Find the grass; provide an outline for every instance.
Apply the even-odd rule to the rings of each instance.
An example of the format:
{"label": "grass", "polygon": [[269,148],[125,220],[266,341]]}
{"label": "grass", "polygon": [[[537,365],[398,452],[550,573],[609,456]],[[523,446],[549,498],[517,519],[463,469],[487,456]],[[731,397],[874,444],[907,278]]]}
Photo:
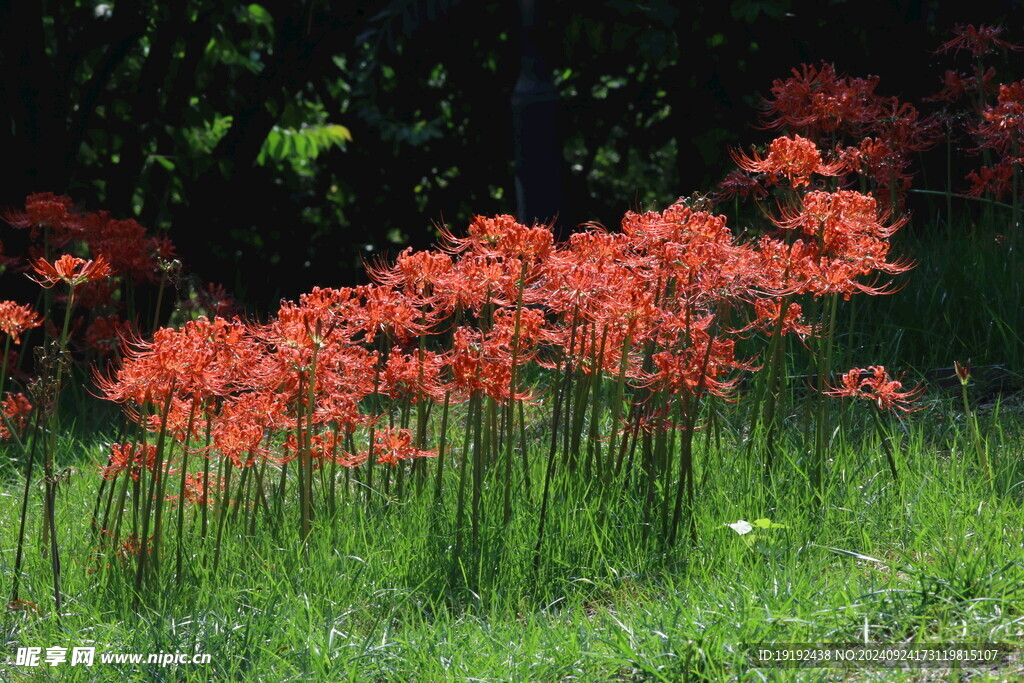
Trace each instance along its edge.
{"label": "grass", "polygon": [[[800,671],[752,668],[742,645],[757,643],[1019,643],[1024,635],[1024,416],[1019,405],[1002,405],[979,416],[995,461],[995,495],[980,478],[964,417],[940,399],[910,419],[897,482],[892,481],[875,431],[855,426],[830,449],[825,511],[810,510],[797,449],[784,449],[787,461],[768,484],[743,461],[737,435],[727,427],[720,446],[698,439],[698,507],[698,543],[670,549],[642,540],[640,498],[617,501],[602,524],[595,513],[596,494],[580,480],[561,479],[551,503],[549,534],[537,572],[532,568],[537,502],[517,495],[513,521],[502,528],[500,488],[488,489],[480,549],[452,567],[450,515],[437,515],[429,496],[340,508],[335,519],[317,518],[307,562],[295,541],[277,542],[273,529],[231,527],[224,537],[219,574],[208,571],[210,554],[197,548],[187,559],[187,579],[179,589],[169,580],[136,612],[132,609],[133,564],[99,569],[87,523],[99,483],[91,468],[102,456],[94,441],[63,439],[63,458],[78,470],[60,491],[57,513],[63,524],[65,612],[59,620],[50,612],[48,564],[31,544],[21,594],[39,608],[4,615],[4,651],[13,658],[15,648],[95,646],[98,652],[210,654],[210,664],[69,666],[0,669],[8,680],[575,680],[790,679]],[[10,481],[0,504],[0,565],[6,578],[11,575],[18,515],[18,482]],[[867,680],[917,680],[923,672],[857,668],[846,673]],[[725,524],[761,518],[783,526],[739,534]],[[1024,674],[1024,664],[976,675],[1006,681]]]}

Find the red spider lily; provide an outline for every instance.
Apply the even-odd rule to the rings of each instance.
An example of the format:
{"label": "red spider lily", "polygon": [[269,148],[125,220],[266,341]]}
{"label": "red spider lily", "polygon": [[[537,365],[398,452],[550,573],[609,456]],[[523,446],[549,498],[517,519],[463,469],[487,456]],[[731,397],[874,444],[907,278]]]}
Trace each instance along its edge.
{"label": "red spider lily", "polygon": [[861,173],[872,178],[879,190],[887,193],[892,186],[896,188],[902,193],[910,187],[911,178],[907,171],[909,160],[903,153],[893,148],[885,141],[881,139],[864,138],[858,147],[848,147],[842,151],[842,156],[848,168],[857,170]]}
{"label": "red spider lily", "polygon": [[106,317],[98,317],[92,320],[85,334],[85,341],[90,347],[105,357],[113,355],[125,340],[135,335],[135,327],[131,322],[121,321],[119,315],[113,315]]}
{"label": "red spider lily", "polygon": [[406,342],[427,332],[428,326],[424,321],[428,319],[429,315],[412,300],[393,288],[376,285],[363,285],[355,288],[356,301],[346,313],[348,317],[346,324],[350,335],[354,336],[361,332],[365,342],[372,344],[377,334],[382,333],[401,343]]}
{"label": "red spider lily", "polygon": [[71,199],[48,192],[31,194],[26,198],[25,210],[21,212],[6,212],[2,217],[13,227],[21,229],[31,228],[30,238],[37,241],[41,230],[48,229],[47,238],[52,246],[61,247],[71,240],[79,230],[80,217],[74,212]]}
{"label": "red spider lily", "polygon": [[898,98],[892,97],[884,101],[883,107],[871,127],[876,137],[885,141],[891,148],[904,155],[910,152],[926,151],[935,145],[942,137],[938,124],[938,119],[931,117],[921,118],[917,109],[910,103],[901,102]]}
{"label": "red spider lily", "polygon": [[429,297],[435,287],[448,281],[453,274],[454,264],[449,254],[436,251],[413,251],[411,246],[399,254],[393,267],[373,266],[368,268],[370,276],[380,284],[397,288],[409,296],[423,300]]}
{"label": "red spider lily", "polygon": [[9,336],[15,345],[20,344],[20,335],[30,329],[40,326],[44,319],[34,312],[29,305],[20,305],[12,301],[1,301],[0,306],[0,331]]}
{"label": "red spider lily", "polygon": [[981,146],[993,149],[1009,158],[1010,162],[1018,165],[1024,163],[1024,108],[1024,80],[1012,83],[1000,85],[998,98],[996,106],[987,106],[982,113],[984,123],[976,127],[973,132],[979,137]]}
{"label": "red spider lily", "polygon": [[1003,30],[1002,26],[988,25],[981,25],[976,27],[972,24],[965,25],[958,25],[952,30],[956,37],[940,46],[935,52],[937,54],[967,50],[976,58],[994,52],[999,48],[1011,50],[1022,50],[1021,46],[1004,41],[998,37]]}
{"label": "red spider lily", "polygon": [[[185,480],[185,503],[199,506],[212,505],[216,503],[225,488],[225,483],[221,477],[213,474],[208,475],[202,472],[184,474]],[[176,499],[174,495],[167,499]]]}
{"label": "red spider lily", "polygon": [[[318,399],[314,412],[314,424],[330,424],[341,432],[353,433],[358,427],[369,423],[372,419],[359,411],[358,399],[372,392],[372,386],[368,386],[365,391],[358,394],[343,394],[336,390],[329,390]],[[371,377],[371,374],[367,374],[363,377]]]}
{"label": "red spider lily", "polygon": [[[570,235],[567,249],[558,250],[549,257],[545,275],[534,292],[530,292],[528,299],[542,303],[547,309],[557,313],[565,313],[575,310],[586,312],[599,310],[605,301],[615,295],[616,289],[624,278],[629,277],[629,267],[635,260],[635,255],[630,248],[631,237],[626,234],[613,234],[602,230],[593,229]],[[624,220],[623,227],[630,230],[633,226]]]}
{"label": "red spider lily", "polygon": [[734,355],[734,344],[733,340],[712,338],[704,330],[695,330],[687,347],[681,351],[676,352],[664,351],[656,353],[651,357],[656,369],[649,377],[649,381],[655,386],[673,393],[693,396],[705,393],[715,396],[727,398],[738,382],[738,378],[725,380],[720,377],[746,366],[736,362]]}
{"label": "red spider lily", "polygon": [[741,332],[754,329],[761,330],[772,336],[778,331],[781,335],[794,334],[800,338],[805,339],[814,333],[814,328],[804,322],[802,307],[798,302],[790,302],[787,307],[784,318],[779,326],[782,309],[782,302],[775,299],[759,299],[754,302],[755,320],[739,331]]}
{"label": "red spider lily", "polygon": [[512,260],[502,260],[473,253],[466,253],[457,261],[451,274],[445,279],[435,284],[432,295],[429,302],[439,315],[449,315],[457,311],[469,311],[477,315],[487,304],[499,306],[510,305],[517,297],[521,266]]}
{"label": "red spider lily", "polygon": [[933,95],[922,99],[926,102],[954,102],[962,98],[967,94],[981,91],[985,93],[993,93],[999,91],[995,81],[997,73],[994,67],[989,67],[979,75],[969,75],[951,70],[946,70],[942,79],[943,87],[940,91]]}
{"label": "red spider lily", "polygon": [[626,246],[639,253],[623,264],[631,268],[649,266],[651,262],[637,257],[644,252],[651,251],[656,255],[659,246],[669,243],[680,243],[685,244],[711,242],[731,241],[732,236],[727,226],[725,217],[691,207],[686,199],[681,199],[659,213],[652,211],[641,214],[627,212],[622,221],[622,231],[629,239]]}
{"label": "red spider lily", "polygon": [[8,439],[11,435],[7,427],[8,422],[19,432],[24,430],[28,422],[33,406],[22,393],[13,394],[8,393],[0,404],[0,408],[7,421],[0,420],[0,440]]}
{"label": "red spider lily", "polygon": [[[145,445],[138,443],[125,443],[123,444],[113,444],[108,459],[108,465],[100,468],[102,478],[106,480],[112,480],[119,474],[126,471],[133,480],[138,481],[143,467],[152,473],[155,469],[157,447],[152,444]],[[170,474],[169,463],[165,462],[164,465]]]}
{"label": "red spider lily", "polygon": [[794,188],[809,185],[811,174],[835,176],[846,170],[843,161],[824,163],[816,143],[796,134],[793,138],[785,137],[776,138],[770,145],[768,154],[762,159],[755,155],[748,157],[734,151],[731,152],[733,159],[739,168],[748,172],[765,173],[774,182],[781,176],[785,177]]}
{"label": "red spider lily", "polygon": [[197,311],[204,315],[229,319],[235,316],[238,312],[238,308],[234,298],[223,285],[216,283],[205,283],[197,289],[194,296],[187,301],[185,306],[188,310]]}
{"label": "red spider lily", "polygon": [[445,228],[440,231],[445,251],[452,254],[458,254],[469,251],[482,256],[543,260],[553,247],[554,240],[552,230],[547,226],[537,226],[530,228],[519,223],[512,215],[500,215],[492,217],[475,216],[467,231],[467,238],[457,238]]}
{"label": "red spider lily", "polygon": [[88,244],[92,254],[103,256],[118,273],[132,278],[133,282],[150,281],[156,280],[157,270],[151,245],[146,236],[145,228],[132,219],[119,220],[113,219],[104,211],[87,214],[83,220],[83,238]]}
{"label": "red spider lily", "polygon": [[933,95],[923,98],[925,102],[954,102],[964,97],[969,91],[974,89],[975,81],[970,77],[964,75],[957,71],[947,69],[944,74],[941,80],[943,85],[942,89]]}
{"label": "red spider lily", "polygon": [[818,67],[802,64],[800,71],[793,69],[790,79],[774,81],[771,90],[773,98],[764,103],[764,124],[767,129],[788,127],[794,130],[807,132],[816,138],[819,134],[842,130],[854,130],[875,120],[878,113],[878,97],[874,91],[878,83],[878,77],[857,78],[839,77],[833,65],[824,63]]}
{"label": "red spider lily", "polygon": [[96,374],[95,381],[106,399],[118,402],[132,401],[139,405],[151,402],[161,405],[172,389],[178,394],[203,401],[215,396],[222,396],[237,388],[243,387],[249,378],[245,368],[257,365],[257,346],[244,325],[217,319],[210,321],[202,319],[186,323],[181,330],[163,328],[155,332],[151,341],[126,340],[123,365],[110,378]]}
{"label": "red spider lily", "polygon": [[[377,463],[396,466],[404,460],[423,457],[436,457],[436,452],[419,450],[412,445],[413,437],[411,431],[407,429],[397,429],[385,427],[377,431],[374,438],[375,447],[374,452],[377,456]],[[361,459],[365,461],[366,455]]]}
{"label": "red spider lily", "polygon": [[[328,348],[324,356],[327,362],[323,366],[327,370],[318,373],[318,392],[322,392],[325,398],[336,400],[352,399],[358,401],[374,392],[373,379],[380,357],[377,352],[358,347],[337,344]],[[344,407],[338,415],[348,415],[348,409]]]}
{"label": "red spider lily", "polygon": [[633,342],[642,342],[650,335],[658,319],[659,311],[655,304],[655,293],[652,288],[644,287],[634,280],[624,280],[619,282],[618,296],[609,297],[599,309],[588,312],[588,316],[603,330],[614,330],[616,338],[629,339]]}
{"label": "red spider lily", "polygon": [[432,351],[413,352],[405,355],[398,347],[392,347],[390,354],[381,375],[379,393],[397,399],[406,399],[414,404],[425,398],[437,401],[443,400],[446,389],[440,377],[447,365],[445,357]]}
{"label": "red spider lily", "polygon": [[990,193],[998,200],[1012,192],[1013,182],[1014,164],[1008,159],[1004,159],[990,166],[985,166],[969,172],[966,178],[972,183],[970,188],[964,193],[968,196],[980,197]]}
{"label": "red spider lily", "polygon": [[31,261],[32,267],[40,278],[28,277],[45,288],[50,288],[61,281],[72,287],[89,282],[95,282],[109,277],[114,274],[111,268],[102,255],[93,260],[85,260],[65,253],[52,264],[41,258]]}
{"label": "red spider lily", "polygon": [[492,218],[476,215],[467,230],[468,236],[466,241],[475,253],[486,255],[542,261],[553,247],[554,239],[550,227],[544,226],[527,227],[519,223],[514,217],[507,215],[499,215]]}
{"label": "red spider lily", "polygon": [[[315,311],[326,317],[324,322],[330,322],[334,319],[329,316],[347,317],[349,309],[357,303],[357,293],[355,289],[349,287],[333,288],[314,287],[310,292],[301,295],[299,299],[299,306],[304,309]],[[286,302],[293,306],[290,302]]]}
{"label": "red spider lily", "polygon": [[[341,444],[332,431],[310,436],[309,445],[309,452],[313,469],[320,469],[328,463],[335,463],[347,468],[357,467],[366,462],[367,454],[352,454],[337,450]],[[284,456],[269,458],[272,462],[279,464],[290,462],[298,457],[298,443],[294,433],[288,435],[283,445]],[[378,439],[374,443],[381,443]]]}
{"label": "red spider lily", "polygon": [[329,290],[317,289],[309,295],[304,296],[299,305],[283,301],[276,318],[253,333],[269,347],[260,356],[255,374],[261,378],[255,385],[283,394],[287,400],[305,401],[308,387],[302,386],[302,396],[298,396],[300,381],[307,381],[313,365],[313,353],[317,354],[314,394],[319,402],[325,394],[358,394],[358,399],[372,392],[372,381],[377,355],[352,345],[351,334],[362,334],[358,321],[352,320],[354,290]]}
{"label": "red spider lily", "polygon": [[517,392],[515,396],[510,395],[510,387],[512,376],[512,368],[510,360],[500,347],[502,342],[493,337],[489,339],[476,329],[468,327],[459,327],[454,334],[449,363],[452,370],[453,380],[453,389],[459,394],[467,396],[484,394],[503,404],[511,400],[522,400],[528,398],[528,394]]}
{"label": "red spider lily", "polygon": [[843,241],[855,236],[868,236],[879,239],[888,238],[906,223],[906,219],[899,219],[886,226],[887,214],[878,207],[877,201],[872,195],[846,190],[834,192],[811,191],[802,198],[800,213],[787,212],[777,223],[780,227],[787,229],[799,228],[805,236],[817,238],[824,251],[843,255]]}
{"label": "red spider lily", "polygon": [[491,328],[483,342],[483,347],[490,358],[510,362],[514,354],[517,365],[523,364],[533,357],[537,344],[542,337],[546,318],[541,310],[532,308],[522,308],[519,312],[518,330],[516,324],[516,311],[510,308],[494,310]]}
{"label": "red spider lily", "polygon": [[854,368],[842,376],[840,387],[824,391],[828,396],[860,398],[874,402],[879,410],[891,410],[897,414],[913,412],[919,408],[910,405],[923,394],[923,387],[919,386],[909,391],[903,391],[901,382],[891,379],[883,366],[871,366],[866,369]]}
{"label": "red spider lily", "polygon": [[[566,360],[571,367],[586,374],[603,373],[616,377],[621,371],[624,353],[626,366],[625,373],[627,378],[636,378],[642,375],[641,368],[642,360],[633,341],[628,339],[630,348],[626,348],[627,338],[623,329],[619,327],[605,325],[581,323],[573,329],[564,330],[560,336],[551,335],[555,341],[566,349]],[[569,356],[565,340],[575,336],[573,355]]]}
{"label": "red spider lily", "polygon": [[150,251],[156,258],[165,261],[171,261],[177,257],[176,250],[174,245],[170,238],[165,235],[157,235],[159,236],[150,237],[148,241]]}
{"label": "red spider lily", "polygon": [[718,191],[714,197],[720,201],[736,198],[745,199],[752,198],[756,200],[764,199],[768,196],[768,192],[758,179],[740,170],[733,170],[718,184]]}
{"label": "red spider lily", "polygon": [[875,272],[897,274],[910,269],[912,264],[886,261],[889,245],[885,240],[906,222],[901,218],[886,225],[887,213],[878,209],[876,200],[869,195],[844,190],[833,193],[815,191],[805,195],[799,212],[788,211],[776,222],[781,228],[798,230],[820,251],[807,253],[794,265],[799,279],[795,291],[808,291],[817,294],[840,293],[847,297],[853,292],[882,293],[881,289],[856,282],[855,278]]}
{"label": "red spider lily", "polygon": [[304,366],[310,357],[313,349],[322,347],[325,341],[337,332],[341,321],[331,308],[311,305],[306,301],[298,305],[289,301],[282,301],[275,317],[270,323],[259,328],[257,334],[263,341],[273,344],[278,352],[287,353],[290,360],[295,361],[297,365]]}
{"label": "red spider lily", "polygon": [[688,212],[682,216],[676,215],[676,205],[665,211],[664,215],[678,221],[678,229],[670,241],[651,251],[657,262],[656,280],[665,283],[673,283],[673,302],[663,298],[659,301],[663,307],[675,304],[687,310],[695,306],[710,307],[726,301],[748,299],[754,281],[751,263],[756,258],[748,246],[735,244],[733,233],[726,227],[725,216],[713,216],[706,212]]}
{"label": "red spider lily", "polygon": [[170,436],[180,443],[185,443],[186,437],[191,438],[196,434],[205,432],[206,426],[205,413],[199,406],[194,407],[194,401],[176,397],[172,397],[165,414],[152,414],[143,419],[137,410],[129,406],[124,407],[126,414],[133,422],[140,423],[150,432],[157,433],[163,429]]}
{"label": "red spider lily", "polygon": [[[115,556],[123,563],[133,562],[139,554],[142,548],[142,544],[136,533],[131,533],[126,540],[118,545],[115,550]],[[154,537],[150,536],[147,541],[147,545],[146,550],[148,554],[152,549],[151,544]],[[113,535],[110,531],[103,529],[102,534],[109,536]]]}
{"label": "red spider lily", "polygon": [[253,409],[255,399],[257,405],[264,405],[265,401],[252,394],[245,394],[239,399],[225,402],[218,417],[214,420],[212,432],[213,439],[212,448],[217,450],[237,468],[251,467],[258,457],[267,456],[267,450],[262,446],[268,422],[265,415]]}

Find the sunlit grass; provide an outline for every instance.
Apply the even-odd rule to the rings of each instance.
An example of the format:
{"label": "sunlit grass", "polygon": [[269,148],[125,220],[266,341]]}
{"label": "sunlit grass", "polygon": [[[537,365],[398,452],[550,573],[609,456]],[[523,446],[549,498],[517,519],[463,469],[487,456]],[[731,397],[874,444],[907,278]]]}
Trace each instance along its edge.
{"label": "sunlit grass", "polygon": [[[516,496],[512,523],[501,525],[501,496],[486,498],[481,549],[452,566],[451,532],[429,496],[342,506],[334,518],[316,517],[307,561],[291,533],[281,542],[262,520],[253,534],[237,523],[224,536],[219,572],[211,572],[210,549],[196,541],[186,559],[186,578],[179,587],[169,575],[137,612],[133,610],[133,564],[94,556],[88,523],[98,483],[92,471],[102,456],[87,439],[61,441],[59,458],[77,471],[60,490],[57,513],[63,525],[65,611],[59,625],[49,602],[48,565],[31,543],[22,577],[22,597],[39,608],[5,615],[4,647],[13,656],[14,647],[95,645],[99,652],[204,652],[213,656],[210,665],[154,666],[98,665],[89,671],[60,668],[60,680],[186,680],[227,679],[330,680],[478,678],[488,680],[679,680],[685,677],[758,679],[740,645],[759,642],[900,643],[973,642],[1016,644],[1024,634],[1023,421],[1019,401],[984,410],[980,419],[995,466],[996,496],[980,476],[964,418],[947,399],[938,399],[908,420],[900,451],[901,479],[893,483],[874,429],[853,414],[847,436],[830,449],[825,510],[806,506],[806,483],[792,474],[804,465],[799,450],[786,446],[778,477],[768,483],[742,460],[738,434],[725,425],[720,441],[697,439],[699,544],[658,549],[642,542],[642,499],[618,499],[602,521],[595,511],[596,492],[578,479],[560,478],[552,498],[549,538],[534,569],[535,502]],[[0,506],[0,567],[10,576],[20,493],[11,479]],[[740,535],[726,524],[763,518],[781,526]],[[859,670],[856,675],[891,680],[892,672]],[[196,534],[197,516],[191,511],[186,533]]]}

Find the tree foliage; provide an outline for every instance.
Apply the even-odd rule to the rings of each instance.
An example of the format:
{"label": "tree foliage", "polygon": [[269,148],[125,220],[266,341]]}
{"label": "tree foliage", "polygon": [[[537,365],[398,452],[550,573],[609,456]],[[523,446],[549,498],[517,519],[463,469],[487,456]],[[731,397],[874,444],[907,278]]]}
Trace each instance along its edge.
{"label": "tree foliage", "polygon": [[[0,138],[13,174],[0,190],[0,206],[19,206],[28,193],[48,190],[71,195],[85,207],[136,218],[152,229],[169,230],[187,264],[207,281],[222,282],[258,305],[320,285],[357,280],[363,258],[410,243],[421,247],[433,241],[436,223],[465,224],[475,213],[514,212],[509,96],[520,68],[519,17],[515,2],[443,0],[393,0],[220,3],[205,1],[74,2],[0,2],[0,85],[7,101]],[[926,66],[928,46],[955,21],[989,21],[1009,9],[992,0],[989,7],[951,8],[934,0],[836,2],[824,13],[810,0],[737,0],[684,7],[670,0],[603,0],[581,12],[567,3],[544,3],[542,40],[561,95],[566,224],[616,221],[623,203],[646,208],[707,187],[727,164],[726,145],[749,141],[758,94],[800,61],[836,60],[840,68],[880,72]],[[885,26],[869,18],[885,12]]]}

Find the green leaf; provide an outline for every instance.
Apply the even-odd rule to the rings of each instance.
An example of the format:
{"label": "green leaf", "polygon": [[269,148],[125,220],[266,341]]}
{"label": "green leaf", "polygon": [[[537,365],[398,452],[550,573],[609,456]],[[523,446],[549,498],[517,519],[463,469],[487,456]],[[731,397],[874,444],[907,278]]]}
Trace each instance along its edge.
{"label": "green leaf", "polygon": [[324,126],[322,130],[326,132],[333,142],[339,146],[343,146],[345,142],[349,142],[353,140],[351,134],[347,127],[337,124],[329,124],[331,125]]}
{"label": "green leaf", "polygon": [[265,166],[268,162],[281,163],[287,161],[297,166],[313,161],[322,153],[334,147],[344,148],[346,143],[352,139],[350,132],[346,127],[338,124],[330,124],[319,126],[304,126],[298,129],[273,127],[263,145],[256,162]]}
{"label": "green leaf", "polygon": [[173,172],[175,168],[175,165],[168,157],[160,155],[152,155],[150,158],[161,166],[169,172]]}
{"label": "green leaf", "polygon": [[751,523],[754,527],[763,529],[778,528],[785,528],[785,525],[774,523],[770,519],[766,518],[761,518],[756,520]]}
{"label": "green leaf", "polygon": [[273,24],[273,19],[269,12],[265,8],[258,4],[250,4],[247,9],[250,16],[255,23],[263,25],[272,26]]}

